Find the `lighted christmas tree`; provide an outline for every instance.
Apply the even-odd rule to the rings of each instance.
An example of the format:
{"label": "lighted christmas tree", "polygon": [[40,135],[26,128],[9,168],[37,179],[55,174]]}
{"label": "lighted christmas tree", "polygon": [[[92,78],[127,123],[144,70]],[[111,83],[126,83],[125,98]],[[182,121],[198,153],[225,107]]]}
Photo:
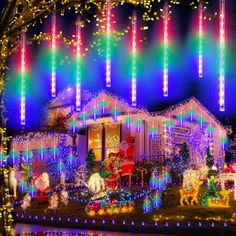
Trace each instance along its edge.
{"label": "lighted christmas tree", "polygon": [[28,193],[24,196],[23,201],[21,205],[21,209],[22,207],[23,211],[26,211],[27,208],[29,208],[31,202],[31,198],[29,193]]}
{"label": "lighted christmas tree", "polygon": [[88,173],[88,177],[91,176],[92,173],[94,173],[95,163],[95,155],[92,149],[90,149],[87,155],[87,165],[86,165]]}
{"label": "lighted christmas tree", "polygon": [[184,142],[181,146],[181,148],[179,152],[179,153],[181,156],[184,163],[188,163],[190,159],[189,151],[188,146],[186,142]]}
{"label": "lighted christmas tree", "polygon": [[49,201],[49,207],[48,208],[53,210],[54,212],[55,214],[55,212],[58,207],[58,196],[56,192],[53,192],[53,193]]}
{"label": "lighted christmas tree", "polygon": [[217,188],[214,176],[213,175],[210,179],[209,181],[208,179],[208,184],[203,195],[202,196],[201,205],[204,206],[209,206],[209,201],[207,200],[211,199],[215,199],[213,200],[218,201],[219,199],[219,195],[217,193]]}
{"label": "lighted christmas tree", "polygon": [[57,179],[61,179],[61,175],[63,172],[65,176],[65,180],[68,182],[73,182],[75,178],[76,174],[76,170],[77,170],[79,166],[79,162],[78,158],[71,157],[73,156],[71,153],[71,147],[67,145],[67,141],[66,143],[67,136],[65,135],[61,135],[59,141],[58,148],[57,146],[56,156],[55,154],[55,150],[52,150],[50,159],[49,160],[47,164],[47,167],[49,172],[50,178]]}
{"label": "lighted christmas tree", "polygon": [[65,189],[64,187],[60,193],[61,201],[63,205],[67,207],[68,203],[68,196],[69,198],[68,193]]}

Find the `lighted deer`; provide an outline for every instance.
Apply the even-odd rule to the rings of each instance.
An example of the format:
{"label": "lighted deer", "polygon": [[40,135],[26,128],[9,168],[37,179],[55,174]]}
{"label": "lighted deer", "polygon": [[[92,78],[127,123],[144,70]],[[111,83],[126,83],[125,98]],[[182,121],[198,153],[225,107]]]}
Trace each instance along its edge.
{"label": "lighted deer", "polygon": [[13,191],[13,195],[16,200],[17,196],[17,185],[16,172],[16,168],[14,167],[10,170],[9,177],[9,181],[10,189],[14,190]]}
{"label": "lighted deer", "polygon": [[191,201],[191,205],[193,205],[194,201],[197,205],[198,203],[198,197],[197,199],[198,195],[200,186],[203,184],[203,181],[197,181],[195,187],[193,188],[189,191],[188,191],[184,188],[183,188],[179,190],[180,194],[180,203],[183,207],[184,203],[184,200],[188,205],[190,204],[188,200],[191,196],[192,197]]}

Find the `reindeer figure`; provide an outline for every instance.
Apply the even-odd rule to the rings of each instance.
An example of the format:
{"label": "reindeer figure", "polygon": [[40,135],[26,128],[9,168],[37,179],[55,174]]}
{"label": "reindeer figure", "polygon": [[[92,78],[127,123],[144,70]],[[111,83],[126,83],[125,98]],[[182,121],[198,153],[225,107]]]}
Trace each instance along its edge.
{"label": "reindeer figure", "polygon": [[9,181],[10,189],[14,190],[13,191],[13,195],[16,200],[17,196],[17,185],[16,172],[16,168],[14,167],[10,170],[9,177]]}
{"label": "reindeer figure", "polygon": [[194,202],[197,204],[198,204],[198,197],[197,199],[198,195],[200,186],[203,184],[203,181],[197,181],[195,187],[190,191],[185,191],[187,190],[183,188],[179,190],[181,198],[180,196],[180,203],[182,207],[184,204],[184,200],[188,205],[190,204],[188,200],[191,196],[192,197],[191,204],[192,206]]}
{"label": "reindeer figure", "polygon": [[225,190],[221,190],[220,193],[222,195],[224,203],[225,206],[227,207],[231,206],[229,204],[229,194],[234,191],[229,189],[227,190],[223,189]]}

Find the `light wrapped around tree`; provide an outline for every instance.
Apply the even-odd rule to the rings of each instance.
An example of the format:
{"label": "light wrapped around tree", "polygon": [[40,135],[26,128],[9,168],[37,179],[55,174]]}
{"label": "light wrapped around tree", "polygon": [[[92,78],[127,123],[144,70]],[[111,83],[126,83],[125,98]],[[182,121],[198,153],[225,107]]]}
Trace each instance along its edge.
{"label": "light wrapped around tree", "polygon": [[47,163],[47,167],[49,172],[50,178],[51,180],[51,178],[55,180],[60,178],[62,171],[65,175],[67,183],[68,182],[73,182],[75,178],[76,174],[76,170],[77,170],[79,166],[79,162],[77,158],[72,154],[71,153],[71,147],[66,145],[66,135],[61,135],[59,141],[59,143],[57,149],[57,154],[55,160],[54,157],[54,152],[51,152],[51,157]]}

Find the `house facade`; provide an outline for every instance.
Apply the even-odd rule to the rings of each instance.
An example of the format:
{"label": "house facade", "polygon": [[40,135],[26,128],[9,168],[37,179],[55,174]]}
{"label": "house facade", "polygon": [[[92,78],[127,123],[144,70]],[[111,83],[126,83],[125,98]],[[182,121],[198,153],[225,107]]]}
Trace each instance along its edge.
{"label": "house facade", "polygon": [[94,150],[97,161],[102,161],[108,156],[110,152],[119,152],[121,140],[125,140],[130,136],[135,137],[135,160],[150,159],[154,159],[162,162],[168,158],[173,158],[183,143],[186,142],[190,153],[190,160],[195,166],[200,167],[205,164],[206,149],[209,147],[215,161],[218,165],[222,166],[224,162],[224,148],[227,130],[196,98],[192,97],[163,111],[149,112],[145,109],[130,106],[127,102],[113,95],[103,91],[88,98],[80,111],[76,111],[73,105],[68,102],[74,98],[72,89],[68,89],[59,94],[57,98],[51,101],[47,109],[47,116],[43,126],[48,130],[29,134],[20,135],[13,138],[12,147],[15,151],[34,150],[38,149],[43,145],[46,149],[50,149],[58,145],[60,135],[64,132],[67,137],[68,145],[76,145],[77,158],[84,160],[89,149]]}

